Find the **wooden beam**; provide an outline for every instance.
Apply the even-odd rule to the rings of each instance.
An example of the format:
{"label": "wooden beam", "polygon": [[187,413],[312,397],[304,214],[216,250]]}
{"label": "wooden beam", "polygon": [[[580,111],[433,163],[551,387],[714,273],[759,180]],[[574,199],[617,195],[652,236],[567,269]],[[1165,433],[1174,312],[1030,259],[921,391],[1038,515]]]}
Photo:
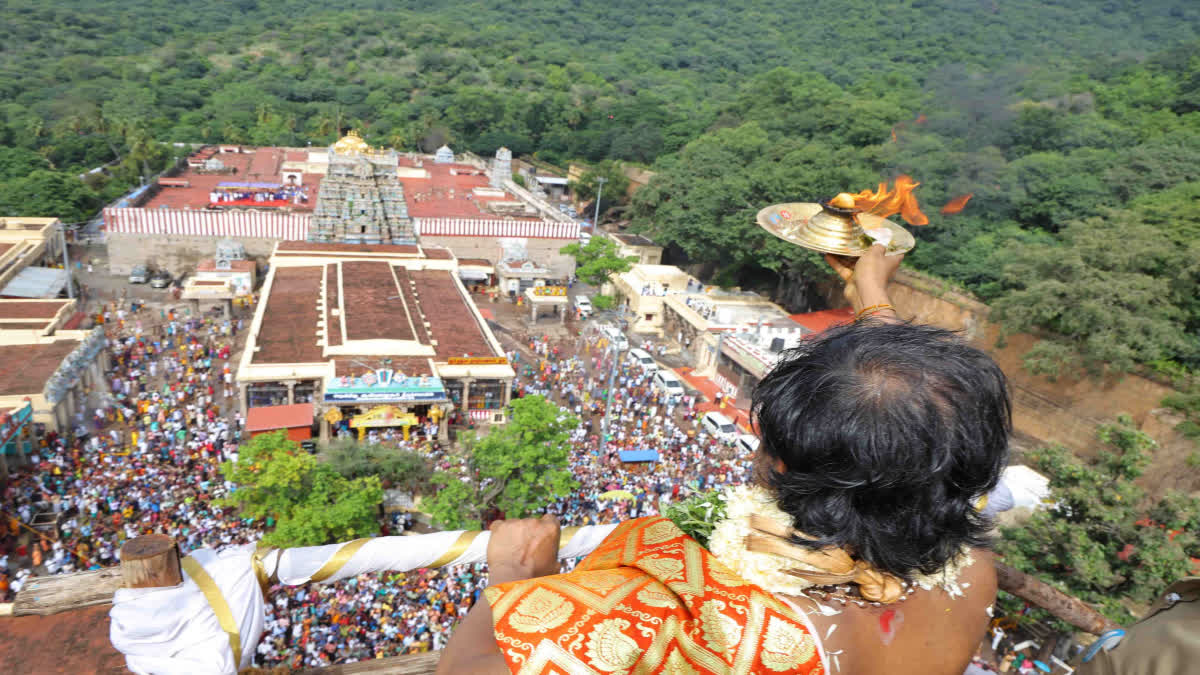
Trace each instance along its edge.
{"label": "wooden beam", "polygon": [[315,668],[298,671],[301,675],[352,675],[364,673],[370,673],[374,675],[433,675],[436,670],[440,656],[440,652],[427,652],[423,653],[363,661],[351,664],[329,666],[322,668]]}
{"label": "wooden beam", "polygon": [[98,570],[30,578],[16,596],[12,612],[13,616],[38,615],[45,616],[64,611],[111,603],[114,592],[122,586],[123,581],[120,569],[115,566]]}
{"label": "wooden beam", "polygon": [[183,582],[178,548],[173,538],[162,534],[150,534],[133,538],[122,546],[120,568],[125,588],[173,587]]}
{"label": "wooden beam", "polygon": [[1108,631],[1119,627],[1097,610],[1078,599],[1064,593],[1032,576],[1025,574],[1006,564],[997,560],[995,564],[999,588],[1049,612],[1057,618],[1083,631],[1096,635],[1100,635]]}

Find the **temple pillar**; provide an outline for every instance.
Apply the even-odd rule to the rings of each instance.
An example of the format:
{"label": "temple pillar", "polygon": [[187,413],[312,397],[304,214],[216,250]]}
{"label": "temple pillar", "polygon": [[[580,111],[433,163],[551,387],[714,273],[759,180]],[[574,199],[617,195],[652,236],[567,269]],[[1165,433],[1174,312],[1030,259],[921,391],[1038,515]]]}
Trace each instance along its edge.
{"label": "temple pillar", "polygon": [[473,378],[463,378],[462,408],[462,412],[465,418],[465,422],[469,424],[470,422],[470,410],[469,405],[470,385],[473,381]]}
{"label": "temple pillar", "polygon": [[289,405],[295,404],[295,393],[294,389],[297,382],[293,380],[285,382],[288,391],[287,400]]}
{"label": "temple pillar", "polygon": [[248,403],[248,384],[244,383],[238,383],[239,397],[239,405],[240,413],[244,419],[247,413]]}
{"label": "temple pillar", "polygon": [[327,420],[323,414],[320,418],[319,435],[319,441],[323,444],[327,444],[330,442],[331,430],[331,426],[328,420]]}

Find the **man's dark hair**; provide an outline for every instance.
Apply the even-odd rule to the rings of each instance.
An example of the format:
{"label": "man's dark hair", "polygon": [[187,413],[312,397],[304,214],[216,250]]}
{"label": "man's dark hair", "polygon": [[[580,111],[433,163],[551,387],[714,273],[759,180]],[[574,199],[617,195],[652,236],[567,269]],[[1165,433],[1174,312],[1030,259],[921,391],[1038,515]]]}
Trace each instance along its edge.
{"label": "man's dark hair", "polygon": [[[812,538],[796,542],[810,547],[839,546],[882,571],[910,580],[915,573],[935,573],[965,545],[984,546],[990,523],[975,510],[977,500],[994,488],[1006,463],[1012,412],[1004,374],[986,354],[965,344],[954,333],[929,326],[868,321],[837,327],[786,352],[754,391],[753,408],[765,458],[772,460],[765,476],[782,509],[794,518],[795,528]],[[786,470],[777,472],[774,460],[781,460]]]}

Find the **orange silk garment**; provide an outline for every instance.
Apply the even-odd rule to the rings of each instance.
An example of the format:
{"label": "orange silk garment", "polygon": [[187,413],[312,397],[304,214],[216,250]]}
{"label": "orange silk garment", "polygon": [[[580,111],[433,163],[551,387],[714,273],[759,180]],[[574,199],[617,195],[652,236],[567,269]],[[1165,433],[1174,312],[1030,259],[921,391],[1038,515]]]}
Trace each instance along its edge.
{"label": "orange silk garment", "polygon": [[645,673],[694,674],[791,673],[825,675],[817,641],[793,609],[766,591],[743,580],[669,520],[655,517],[630,520],[618,526],[606,540],[571,573],[501,584],[484,590],[493,612],[494,635],[512,673],[523,675],[607,675]]}

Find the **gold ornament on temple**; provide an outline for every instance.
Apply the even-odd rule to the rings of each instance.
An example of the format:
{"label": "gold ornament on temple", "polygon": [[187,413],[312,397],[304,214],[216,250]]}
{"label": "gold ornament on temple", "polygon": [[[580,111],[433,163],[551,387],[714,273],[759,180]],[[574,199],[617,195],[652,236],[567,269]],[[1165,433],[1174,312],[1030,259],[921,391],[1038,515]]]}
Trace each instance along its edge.
{"label": "gold ornament on temple", "polygon": [[333,150],[339,154],[365,154],[371,151],[370,147],[360,136],[356,130],[350,130],[346,135],[333,144]]}

